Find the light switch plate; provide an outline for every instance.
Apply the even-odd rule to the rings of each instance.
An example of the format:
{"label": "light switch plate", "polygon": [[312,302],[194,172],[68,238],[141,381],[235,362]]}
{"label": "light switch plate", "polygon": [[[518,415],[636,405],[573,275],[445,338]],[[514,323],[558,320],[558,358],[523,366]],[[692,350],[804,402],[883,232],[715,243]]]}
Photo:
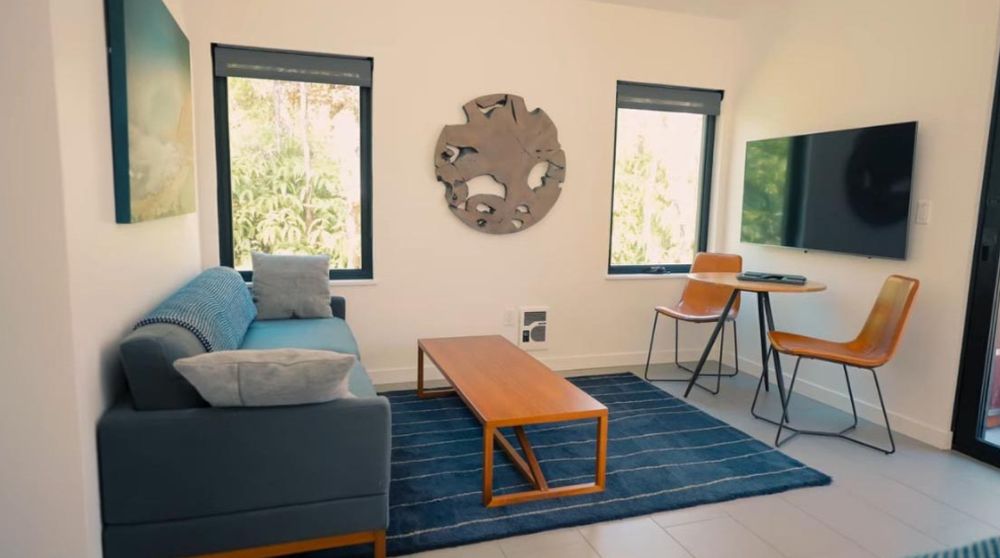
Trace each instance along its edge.
{"label": "light switch plate", "polygon": [[515,326],[515,310],[512,308],[507,308],[504,312],[504,325],[509,326]]}
{"label": "light switch plate", "polygon": [[929,224],[931,217],[931,202],[928,200],[918,200],[915,221],[916,224],[925,225]]}

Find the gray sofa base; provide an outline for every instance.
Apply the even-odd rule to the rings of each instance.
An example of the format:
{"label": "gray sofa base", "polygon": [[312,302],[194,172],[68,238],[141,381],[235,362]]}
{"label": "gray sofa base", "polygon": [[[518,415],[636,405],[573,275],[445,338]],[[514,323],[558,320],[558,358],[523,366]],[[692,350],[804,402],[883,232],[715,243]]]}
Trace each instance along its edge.
{"label": "gray sofa base", "polygon": [[388,494],[370,496],[337,500],[186,520],[130,525],[110,525],[105,527],[103,537],[105,558],[173,558],[318,538],[372,530],[371,525],[388,525]]}
{"label": "gray sofa base", "polygon": [[[319,404],[256,408],[211,408],[171,365],[175,359],[205,352],[197,338],[181,326],[158,324],[140,327],[122,342],[122,356],[130,389],[102,417],[96,429],[101,483],[104,556],[108,558],[165,558],[222,553],[248,556],[240,550],[253,549],[252,556],[275,556],[343,545],[374,544],[376,555],[384,558],[390,476],[391,416],[388,399],[379,396],[360,361],[352,369],[348,386],[355,396]],[[359,355],[357,343],[344,319],[345,303],[341,297],[331,297],[332,319],[267,321],[250,323],[240,348],[313,348]],[[147,405],[138,405],[133,392],[146,393]]]}

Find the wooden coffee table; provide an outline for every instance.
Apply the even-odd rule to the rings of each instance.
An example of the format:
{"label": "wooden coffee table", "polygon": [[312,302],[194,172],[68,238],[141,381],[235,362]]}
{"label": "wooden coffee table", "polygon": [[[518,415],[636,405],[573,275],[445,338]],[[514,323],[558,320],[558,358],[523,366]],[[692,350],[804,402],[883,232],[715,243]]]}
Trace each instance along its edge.
{"label": "wooden coffee table", "polygon": [[[485,336],[418,339],[418,397],[426,398],[457,394],[483,425],[483,504],[489,508],[549,498],[588,494],[603,491],[605,487],[608,411],[605,406],[501,336]],[[567,486],[552,487],[548,485],[523,427],[527,425],[586,419],[597,420],[595,472],[594,482]],[[498,495],[493,495],[493,469],[494,441],[508,455],[518,470],[534,486],[534,490]],[[424,354],[440,369],[452,387],[432,390],[424,389]],[[521,446],[523,457],[499,430],[511,426]]]}

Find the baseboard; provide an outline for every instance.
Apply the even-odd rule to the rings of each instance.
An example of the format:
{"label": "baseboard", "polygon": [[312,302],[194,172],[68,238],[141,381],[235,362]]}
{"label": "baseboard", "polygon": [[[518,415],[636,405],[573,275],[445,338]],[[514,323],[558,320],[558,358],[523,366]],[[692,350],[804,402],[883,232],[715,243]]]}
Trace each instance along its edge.
{"label": "baseboard", "polygon": [[[630,371],[641,373],[646,359],[646,352],[607,353],[570,356],[547,356],[544,351],[530,353],[536,358],[557,372],[570,372],[581,375],[586,375],[588,370],[595,370],[594,374],[613,372],[617,367],[622,371]],[[367,371],[377,387],[410,385],[416,382],[416,363],[411,367],[375,368]],[[653,364],[674,362],[674,351],[654,351],[651,359]],[[431,362],[425,360],[425,379],[430,380],[443,380],[441,374]],[[695,349],[682,349],[679,353],[679,359],[685,361],[700,358],[701,350]]]}
{"label": "baseboard", "polygon": [[[542,351],[531,354],[555,371],[580,375],[627,371],[641,373],[646,359],[646,352],[601,353],[571,356],[548,356]],[[917,419],[888,410],[893,430],[940,449],[951,449],[952,432],[940,430]],[[845,394],[800,377],[796,385],[797,393],[846,412],[850,412],[849,398]],[[370,369],[369,373],[374,383],[381,388],[411,388],[415,385],[416,367],[414,362],[414,366]],[[865,419],[878,424],[882,423],[881,409],[878,405],[856,398],[859,415]],[[760,363],[746,358],[740,358],[741,370],[755,377],[759,377]],[[652,358],[653,364],[672,363],[674,359],[674,351],[654,351]],[[701,354],[700,348],[684,349],[679,352],[679,360],[686,361],[697,360]],[[441,373],[428,361],[425,366],[425,378],[431,382],[443,380]],[[733,354],[728,352],[724,356],[724,362],[732,362]],[[790,376],[786,373],[786,379],[790,382]]]}
{"label": "baseboard", "polygon": [[[939,449],[950,449],[952,442],[952,432],[942,431],[919,420],[887,409],[893,431],[901,433]],[[805,379],[800,376],[796,382],[795,393],[800,394],[846,412],[850,413],[850,401],[847,395]],[[871,422],[882,425],[883,419],[880,406],[855,397],[855,400],[859,416]],[[761,363],[746,358],[740,358],[741,370],[755,377],[760,377]],[[790,381],[790,374],[785,373],[786,383]],[[726,358],[732,358],[731,354]]]}

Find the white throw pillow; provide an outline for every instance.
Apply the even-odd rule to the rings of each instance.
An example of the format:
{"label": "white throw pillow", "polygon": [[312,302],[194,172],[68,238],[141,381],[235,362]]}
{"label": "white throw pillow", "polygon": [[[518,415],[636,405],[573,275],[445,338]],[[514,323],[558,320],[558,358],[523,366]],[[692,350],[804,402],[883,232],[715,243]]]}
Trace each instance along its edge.
{"label": "white throw pillow", "polygon": [[330,303],[329,256],[275,255],[252,253],[253,277],[253,298],[257,308],[257,319],[262,320],[300,318],[332,318]]}
{"label": "white throw pillow", "polygon": [[348,375],[355,362],[355,356],[330,351],[297,349],[276,349],[272,350],[243,350],[211,352],[174,361],[174,366],[196,389],[203,398],[214,407],[275,406],[326,402],[338,398],[353,397],[348,388]]}

